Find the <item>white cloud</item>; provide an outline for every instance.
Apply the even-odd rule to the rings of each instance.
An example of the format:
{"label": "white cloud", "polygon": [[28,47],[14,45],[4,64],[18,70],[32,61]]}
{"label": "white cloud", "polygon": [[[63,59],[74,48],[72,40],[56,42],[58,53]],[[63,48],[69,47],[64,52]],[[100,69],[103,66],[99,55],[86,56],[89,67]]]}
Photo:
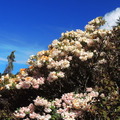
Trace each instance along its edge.
{"label": "white cloud", "polygon": [[120,16],[120,7],[119,7],[114,10],[106,14],[104,14],[106,15],[102,18],[105,19],[106,22],[105,25],[102,26],[101,29],[112,29],[112,27],[116,25],[116,22],[117,20]]}
{"label": "white cloud", "polygon": [[11,52],[15,50],[16,51],[15,54],[16,59],[15,57],[16,63],[21,64],[26,64],[27,61],[30,55],[34,55],[39,51],[43,50],[45,48],[41,46],[37,47],[39,46],[32,46],[28,45],[26,46],[18,45],[14,45],[9,43],[7,44],[1,44],[0,53],[0,61],[3,62],[1,61],[7,62],[7,56],[10,55]]}
{"label": "white cloud", "polygon": [[0,57],[0,61],[5,61],[6,63],[7,59]]}
{"label": "white cloud", "polygon": [[7,56],[10,55],[11,52],[15,50],[16,50],[15,55],[15,61],[17,62],[14,62],[14,68],[13,73],[16,74],[19,70],[20,68],[24,68],[28,67],[27,63],[26,63],[30,55],[35,55],[38,51],[45,50],[45,47],[43,46],[34,45],[32,46],[28,44],[23,46],[23,45],[20,44],[16,45],[15,45],[11,43],[6,44],[2,43],[0,49],[0,73],[3,73],[3,71],[6,67],[6,66],[8,63]]}

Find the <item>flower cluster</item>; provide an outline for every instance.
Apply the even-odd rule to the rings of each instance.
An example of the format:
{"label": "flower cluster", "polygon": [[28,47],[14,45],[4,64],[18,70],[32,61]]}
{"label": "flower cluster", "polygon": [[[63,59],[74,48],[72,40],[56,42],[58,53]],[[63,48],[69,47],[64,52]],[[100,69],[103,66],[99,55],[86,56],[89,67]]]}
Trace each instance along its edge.
{"label": "flower cluster", "polygon": [[10,89],[13,85],[14,87],[14,83],[18,82],[18,80],[15,76],[15,79],[14,77],[10,77],[10,75],[8,74],[4,75],[2,75],[0,79],[0,90],[6,89]]}
{"label": "flower cluster", "polygon": [[47,65],[47,67],[48,69],[55,68],[56,70],[68,68],[70,65],[70,60],[69,62],[66,58],[65,60],[55,61],[51,61],[49,65]]}
{"label": "flower cluster", "polygon": [[87,32],[88,31],[94,31],[100,27],[100,26],[105,24],[105,20],[102,19],[102,17],[97,17],[97,18],[90,21],[88,25],[85,26]]}
{"label": "flower cluster", "polygon": [[[76,93],[70,92],[72,93],[67,93],[63,94],[61,98],[60,99],[56,98],[55,100],[51,101],[51,102],[44,98],[38,96],[34,101],[34,104],[31,104],[27,107],[21,107],[19,110],[15,111],[14,116],[15,114],[16,118],[24,118],[29,119],[28,118],[33,119],[35,119],[42,120],[40,119],[46,120],[50,120],[48,119],[52,118],[52,113],[53,109],[52,108],[56,109],[56,113],[61,115],[59,116],[61,116],[63,120],[75,120],[75,118],[81,118],[84,113],[84,111],[87,111],[92,112],[92,108],[91,107],[93,102],[95,102],[95,99],[93,99],[99,95],[99,93],[92,90],[94,89],[91,88],[86,88],[90,90],[88,91],[87,89],[86,93],[74,94]],[[43,107],[43,109],[44,113],[40,114],[40,110],[37,114],[35,111],[36,106],[37,107]],[[27,118],[25,117],[29,117]]]}
{"label": "flower cluster", "polygon": [[54,71],[52,72],[50,72],[47,78],[47,81],[52,82],[57,79],[59,78],[63,78],[64,77],[64,73],[61,71],[58,72]]}
{"label": "flower cluster", "polygon": [[36,89],[38,89],[40,85],[44,84],[45,79],[42,77],[36,79],[32,77],[25,77],[21,79],[19,77],[19,82],[20,83],[16,84],[16,88],[18,89],[22,88],[23,89],[30,89],[28,88],[32,87]]}
{"label": "flower cluster", "polygon": [[86,30],[87,31],[78,30],[74,31],[72,31],[64,33],[61,34],[61,38],[57,40],[54,40],[50,46],[49,44],[49,50],[45,51],[38,52],[36,56],[31,56],[29,60],[28,59],[28,63],[34,66],[38,66],[40,68],[45,65],[47,65],[48,70],[53,68],[57,70],[60,69],[64,69],[70,67],[71,56],[78,56],[81,61],[85,61],[92,58],[94,55],[94,51],[89,48],[94,47],[95,47],[96,43],[99,44],[100,40],[99,36],[105,37],[104,36],[108,35],[107,34],[111,32],[109,30],[105,30],[97,29],[100,25],[104,24],[104,19],[103,21],[101,17],[99,17],[89,22],[89,27],[92,28],[91,25],[97,26],[92,33],[88,31],[87,30],[90,29],[86,27]]}

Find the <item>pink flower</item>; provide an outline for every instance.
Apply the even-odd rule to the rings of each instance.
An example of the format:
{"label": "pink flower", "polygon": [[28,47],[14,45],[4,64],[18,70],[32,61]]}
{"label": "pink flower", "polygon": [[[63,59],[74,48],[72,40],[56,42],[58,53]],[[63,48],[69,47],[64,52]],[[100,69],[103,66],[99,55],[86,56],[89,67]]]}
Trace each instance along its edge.
{"label": "pink flower", "polygon": [[28,118],[24,119],[22,120],[31,120]]}
{"label": "pink flower", "polygon": [[61,71],[57,73],[57,76],[61,78],[63,78],[65,76],[63,72]]}
{"label": "pink flower", "polygon": [[22,82],[21,88],[22,87],[24,89],[29,89],[31,85],[30,81],[26,81]]}
{"label": "pink flower", "polygon": [[58,107],[61,107],[61,103],[62,101],[63,100],[59,99],[56,98],[54,102],[54,105]]}
{"label": "pink flower", "polygon": [[15,117],[19,118],[23,118],[27,115],[24,113],[14,113]]}
{"label": "pink flower", "polygon": [[50,108],[46,107],[45,107],[44,111],[47,113],[50,113],[52,110]]}
{"label": "pink flower", "polygon": [[87,94],[89,95],[87,96],[96,97],[100,94],[97,92],[93,91]]}
{"label": "pink flower", "polygon": [[34,111],[33,113],[30,113],[29,116],[31,119],[35,119],[37,115]]}
{"label": "pink flower", "polygon": [[88,92],[90,92],[94,89],[90,88],[86,88],[87,93]]}
{"label": "pink flower", "polygon": [[37,81],[40,85],[44,84],[45,80],[45,78],[41,77],[37,79]]}
{"label": "pink flower", "polygon": [[48,114],[46,115],[44,120],[50,120],[51,116],[52,115]]}
{"label": "pink flower", "polygon": [[65,102],[63,102],[62,105],[65,109],[67,106]]}
{"label": "pink flower", "polygon": [[34,111],[35,106],[31,103],[28,107],[29,108],[31,113]]}
{"label": "pink flower", "polygon": [[78,109],[80,109],[81,108],[80,103],[80,99],[74,99],[72,102],[73,108]]}
{"label": "pink flower", "polygon": [[36,89],[40,88],[39,87],[39,85],[38,84],[31,86]]}
{"label": "pink flower", "polygon": [[45,99],[38,96],[34,101],[34,104],[37,106],[46,106],[46,108],[49,104],[49,102]]}
{"label": "pink flower", "polygon": [[52,72],[50,72],[48,77],[47,78],[48,81],[51,82],[56,81],[54,80],[58,79],[57,73],[54,71]]}
{"label": "pink flower", "polygon": [[30,111],[31,110],[27,107],[21,107],[19,111],[19,113],[29,113]]}

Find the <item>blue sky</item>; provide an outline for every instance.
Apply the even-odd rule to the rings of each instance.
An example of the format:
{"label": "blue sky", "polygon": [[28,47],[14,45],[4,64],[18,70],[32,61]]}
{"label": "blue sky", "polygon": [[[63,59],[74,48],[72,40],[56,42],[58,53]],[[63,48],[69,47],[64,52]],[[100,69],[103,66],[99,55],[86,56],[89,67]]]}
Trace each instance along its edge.
{"label": "blue sky", "polygon": [[[7,56],[12,52],[10,51],[16,50],[15,54],[16,56],[16,61],[14,64],[15,67],[13,73],[14,73],[18,72],[20,68],[25,68],[29,66],[25,64],[30,55],[35,54],[39,51],[43,50],[47,50],[47,46],[55,39],[59,38],[62,32],[78,29],[80,29],[84,30],[84,26],[91,20],[95,18],[95,17],[102,16],[107,20],[109,25],[113,25],[115,20],[120,16],[120,0],[0,0],[0,72],[2,73],[5,68],[7,64]],[[104,26],[105,29],[109,26]]]}

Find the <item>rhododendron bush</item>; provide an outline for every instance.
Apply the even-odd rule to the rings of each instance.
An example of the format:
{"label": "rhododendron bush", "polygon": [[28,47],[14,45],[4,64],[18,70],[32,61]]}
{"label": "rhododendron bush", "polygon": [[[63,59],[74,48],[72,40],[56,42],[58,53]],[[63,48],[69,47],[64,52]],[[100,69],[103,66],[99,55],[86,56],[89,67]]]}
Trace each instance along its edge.
{"label": "rhododendron bush", "polygon": [[31,55],[27,62],[30,66],[27,68],[20,69],[19,74],[11,76],[7,74],[0,77],[0,119],[21,120],[87,120],[85,119],[94,120],[115,120],[120,119],[120,96],[119,92],[120,86],[120,66],[119,61],[120,53],[119,55],[120,41],[120,26],[115,27],[111,30],[106,30],[100,29],[100,26],[104,24],[105,22],[102,17],[98,17],[91,21],[85,26],[85,30],[67,31],[66,33],[62,33],[60,39],[53,40],[52,44],[48,46],[48,50],[44,50],[39,52],[35,55]]}

